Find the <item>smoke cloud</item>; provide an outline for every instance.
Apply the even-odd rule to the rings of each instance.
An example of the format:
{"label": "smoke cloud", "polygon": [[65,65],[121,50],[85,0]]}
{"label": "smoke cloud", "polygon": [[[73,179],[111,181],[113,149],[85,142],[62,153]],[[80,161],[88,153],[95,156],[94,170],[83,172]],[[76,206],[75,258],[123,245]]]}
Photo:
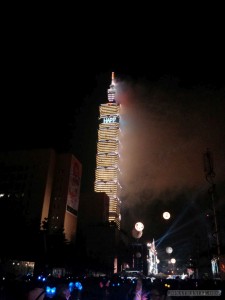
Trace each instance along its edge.
{"label": "smoke cloud", "polygon": [[121,105],[120,168],[121,197],[124,208],[131,208],[140,203],[144,205],[158,199],[169,201],[182,194],[189,194],[185,197],[190,200],[190,195],[207,191],[208,184],[205,178],[203,159],[203,155],[207,148],[212,152],[214,163],[215,183],[225,185],[225,119],[224,115],[225,109],[225,94],[223,89],[215,89],[208,87],[197,87],[187,88],[179,86],[179,82],[166,79],[154,83],[121,81],[117,83],[117,101]]}

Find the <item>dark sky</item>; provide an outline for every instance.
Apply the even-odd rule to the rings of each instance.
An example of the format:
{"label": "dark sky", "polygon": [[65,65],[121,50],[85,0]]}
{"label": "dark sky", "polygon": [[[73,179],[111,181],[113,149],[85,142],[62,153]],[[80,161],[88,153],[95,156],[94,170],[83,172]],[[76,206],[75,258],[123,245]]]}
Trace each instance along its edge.
{"label": "dark sky", "polygon": [[[115,72],[119,88],[119,98],[123,108],[124,143],[122,168],[125,175],[122,180],[124,185],[123,200],[124,227],[129,233],[136,221],[143,221],[145,225],[143,240],[153,239],[165,241],[166,232],[174,243],[179,241],[170,232],[176,232],[180,242],[193,239],[193,235],[184,233],[188,223],[193,224],[195,228],[202,219],[202,212],[208,205],[207,183],[204,177],[202,156],[207,147],[212,151],[215,163],[216,182],[221,203],[225,201],[225,95],[224,91],[225,73],[225,62],[223,36],[223,22],[217,9],[213,19],[208,15],[183,18],[183,13],[175,20],[171,18],[153,20],[153,13],[138,27],[133,14],[126,22],[121,11],[120,17],[124,22],[109,21],[83,27],[82,32],[71,21],[62,25],[49,22],[45,27],[40,20],[34,24],[23,22],[11,27],[6,27],[1,59],[2,84],[0,130],[2,150],[30,148],[52,147],[61,152],[71,151],[79,158],[83,165],[82,191],[93,191],[98,121],[98,105],[107,102],[106,93],[110,83],[111,71]],[[161,214],[164,209],[171,211],[172,217],[167,223],[162,219]]]}

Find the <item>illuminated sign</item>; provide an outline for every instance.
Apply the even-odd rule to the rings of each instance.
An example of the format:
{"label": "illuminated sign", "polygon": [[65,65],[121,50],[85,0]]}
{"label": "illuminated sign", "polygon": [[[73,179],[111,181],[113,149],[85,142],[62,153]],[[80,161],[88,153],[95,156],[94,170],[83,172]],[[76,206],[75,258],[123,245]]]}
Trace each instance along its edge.
{"label": "illuminated sign", "polygon": [[107,124],[112,123],[119,122],[119,118],[115,116],[111,117],[106,117],[102,119],[102,123]]}

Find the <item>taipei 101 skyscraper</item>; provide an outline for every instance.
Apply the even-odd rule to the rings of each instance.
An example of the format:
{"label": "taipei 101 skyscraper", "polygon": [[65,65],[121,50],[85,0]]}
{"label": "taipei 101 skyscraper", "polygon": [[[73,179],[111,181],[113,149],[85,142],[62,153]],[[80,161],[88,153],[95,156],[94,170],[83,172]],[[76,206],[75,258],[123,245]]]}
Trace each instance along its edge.
{"label": "taipei 101 skyscraper", "polygon": [[118,197],[118,191],[119,187],[118,176],[119,168],[118,170],[119,154],[119,132],[120,110],[120,105],[116,103],[115,97],[116,95],[116,85],[114,77],[114,72],[112,72],[112,79],[110,87],[107,92],[108,92],[108,103],[99,105],[99,125],[98,134],[97,151],[96,162],[95,183],[94,188],[95,192],[105,192],[109,197],[109,211],[108,218],[109,222],[114,222],[120,230],[120,221],[121,217],[120,212],[120,201]]}

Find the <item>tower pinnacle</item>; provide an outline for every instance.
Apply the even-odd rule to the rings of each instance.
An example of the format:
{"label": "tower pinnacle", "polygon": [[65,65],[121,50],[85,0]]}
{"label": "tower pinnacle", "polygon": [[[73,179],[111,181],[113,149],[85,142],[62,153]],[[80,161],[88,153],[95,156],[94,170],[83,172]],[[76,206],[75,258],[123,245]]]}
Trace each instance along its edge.
{"label": "tower pinnacle", "polygon": [[113,71],[112,73],[112,77],[111,80],[112,78],[112,83],[110,83],[114,85],[115,84],[114,80],[115,78],[114,74],[115,75]]}
{"label": "tower pinnacle", "polygon": [[111,102],[115,102],[115,95],[116,91],[115,84],[115,79],[114,72],[112,72],[111,82],[110,87],[108,90],[108,101]]}

